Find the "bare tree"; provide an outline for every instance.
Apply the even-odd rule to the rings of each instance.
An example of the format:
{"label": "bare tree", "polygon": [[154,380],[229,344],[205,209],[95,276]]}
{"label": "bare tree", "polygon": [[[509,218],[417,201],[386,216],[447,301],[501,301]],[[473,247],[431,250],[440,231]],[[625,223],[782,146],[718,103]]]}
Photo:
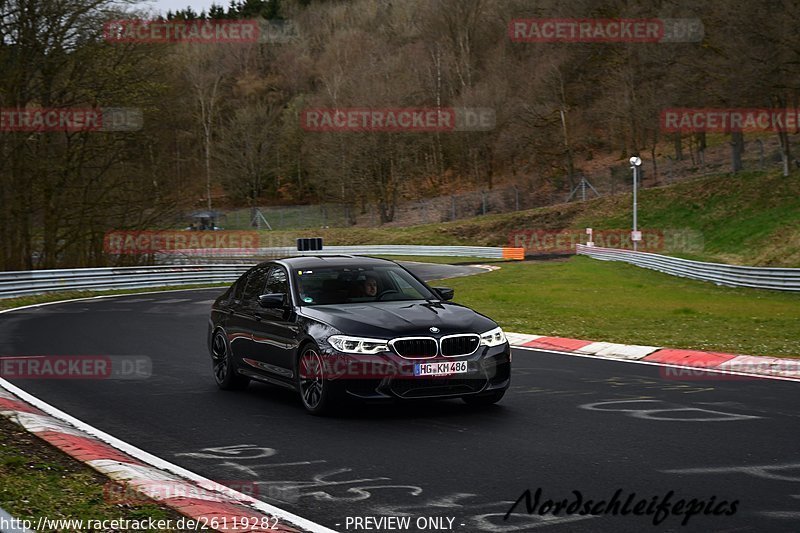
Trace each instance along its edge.
{"label": "bare tree", "polygon": [[183,69],[192,98],[197,122],[201,128],[206,188],[206,205],[208,209],[212,210],[212,165],[215,128],[218,123],[223,100],[225,95],[225,83],[230,74],[227,60],[229,56],[228,46],[222,45],[209,46],[202,44],[185,43],[178,49],[179,63]]}
{"label": "bare tree", "polygon": [[220,174],[228,194],[236,199],[246,199],[251,207],[256,207],[258,198],[264,190],[268,176],[274,173],[275,161],[274,146],[277,136],[274,128],[280,109],[263,101],[253,101],[236,108],[219,129],[216,158],[219,162]]}

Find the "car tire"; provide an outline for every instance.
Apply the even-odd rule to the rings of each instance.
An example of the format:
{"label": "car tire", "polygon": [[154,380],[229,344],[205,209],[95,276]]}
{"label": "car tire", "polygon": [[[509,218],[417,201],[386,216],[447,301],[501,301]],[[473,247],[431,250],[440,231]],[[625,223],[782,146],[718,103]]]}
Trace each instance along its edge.
{"label": "car tire", "polygon": [[501,400],[504,396],[506,389],[502,390],[497,390],[489,393],[471,396],[462,397],[462,399],[467,405],[477,407],[493,405]]}
{"label": "car tire", "polygon": [[297,386],[300,396],[301,402],[308,413],[317,416],[332,414],[335,410],[338,398],[335,387],[325,376],[324,362],[317,345],[313,343],[307,343],[301,347],[298,358],[297,367]]}
{"label": "car tire", "polygon": [[226,335],[222,330],[217,330],[212,338],[211,348],[212,362],[212,369],[215,381],[218,387],[222,390],[244,390],[248,385],[250,380],[246,377],[242,376],[237,373],[237,368],[231,348]]}

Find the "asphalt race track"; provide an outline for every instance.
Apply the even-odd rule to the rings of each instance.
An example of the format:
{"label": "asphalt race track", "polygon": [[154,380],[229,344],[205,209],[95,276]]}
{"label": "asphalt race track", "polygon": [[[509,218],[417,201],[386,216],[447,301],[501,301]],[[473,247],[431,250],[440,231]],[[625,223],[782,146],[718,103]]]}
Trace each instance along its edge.
{"label": "asphalt race track", "polygon": [[[338,531],[366,531],[350,525],[355,517],[410,516],[412,532],[417,519],[445,517],[443,530],[430,523],[427,531],[447,531],[448,517],[455,532],[527,531],[798,531],[800,518],[800,383],[746,379],[683,381],[662,377],[662,367],[584,358],[530,350],[514,350],[512,387],[500,405],[476,411],[455,400],[408,405],[358,406],[337,419],[307,416],[294,393],[258,383],[241,393],[220,392],[214,384],[205,339],[209,305],[221,288],[79,301],[0,314],[0,353],[4,357],[18,355],[146,355],[152,359],[153,376],[143,380],[13,380],[14,384],[87,423],[176,464],[241,490],[246,487],[266,501]],[[739,500],[733,516],[696,515],[681,527],[682,515],[670,515],[656,527],[651,516],[528,515],[523,502],[506,522],[502,517],[527,488],[541,488],[541,500],[577,500],[609,500],[619,488],[622,503],[634,492],[634,502],[674,493],[670,501],[702,499],[709,509]],[[424,278],[440,277],[445,266],[427,265]]]}

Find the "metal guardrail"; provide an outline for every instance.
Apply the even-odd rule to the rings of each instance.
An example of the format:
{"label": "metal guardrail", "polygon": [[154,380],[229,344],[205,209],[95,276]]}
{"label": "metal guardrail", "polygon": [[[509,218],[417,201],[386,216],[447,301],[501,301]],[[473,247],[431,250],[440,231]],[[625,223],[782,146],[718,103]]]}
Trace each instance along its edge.
{"label": "metal guardrail", "polygon": [[524,248],[462,246],[383,245],[326,246],[323,250],[301,252],[293,247],[267,247],[242,249],[210,248],[173,250],[155,255],[159,261],[173,264],[188,261],[198,262],[228,260],[232,261],[261,259],[309,255],[321,256],[334,255],[413,256],[440,257],[470,257],[492,259],[524,259]]}
{"label": "metal guardrail", "polygon": [[591,247],[584,245],[577,245],[577,253],[601,260],[619,261],[677,276],[716,283],[720,285],[789,291],[800,291],[800,268],[782,268],[741,266],[695,261],[649,253],[617,249]]}
{"label": "metal guardrail", "polygon": [[[330,246],[322,251],[302,252],[288,248],[262,248],[237,251],[222,249],[227,255],[212,253],[215,249],[183,250],[179,253],[160,254],[157,260],[166,264],[155,266],[67,269],[0,272],[0,298],[21,296],[59,291],[128,289],[169,286],[195,285],[233,282],[252,265],[263,259],[303,255],[401,255],[498,258],[523,259],[521,248],[468,247],[462,246],[415,246],[384,245],[380,246]],[[196,264],[180,264],[189,260]]]}
{"label": "metal guardrail", "polygon": [[65,269],[53,270],[23,271],[0,272],[0,298],[30,295],[59,291],[86,290],[105,290],[220,283],[232,282],[251,266],[247,264],[215,264],[210,265],[145,266],[137,267]]}

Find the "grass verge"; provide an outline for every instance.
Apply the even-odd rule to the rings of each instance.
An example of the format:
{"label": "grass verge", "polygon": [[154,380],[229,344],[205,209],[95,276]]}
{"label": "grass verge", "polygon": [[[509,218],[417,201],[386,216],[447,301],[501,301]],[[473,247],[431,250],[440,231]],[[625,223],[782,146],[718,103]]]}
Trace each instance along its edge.
{"label": "grass verge", "polygon": [[455,300],[491,317],[509,331],[613,342],[779,357],[800,357],[797,340],[800,336],[800,295],[775,291],[719,287],[709,283],[675,277],[622,263],[597,261],[578,256],[565,261],[507,263],[499,270],[477,276],[448,279],[441,284],[457,289]]}
{"label": "grass verge", "polygon": [[[104,496],[109,479],[26,431],[4,417],[0,416],[0,506],[17,519],[30,519],[35,523],[42,516],[52,519],[117,520],[146,520],[151,517],[155,520],[171,520],[174,525],[182,516],[171,509],[153,503],[114,503]],[[123,531],[115,529],[106,529],[110,532]],[[180,531],[174,528],[160,531]],[[58,531],[54,529],[42,529],[41,531]]]}

